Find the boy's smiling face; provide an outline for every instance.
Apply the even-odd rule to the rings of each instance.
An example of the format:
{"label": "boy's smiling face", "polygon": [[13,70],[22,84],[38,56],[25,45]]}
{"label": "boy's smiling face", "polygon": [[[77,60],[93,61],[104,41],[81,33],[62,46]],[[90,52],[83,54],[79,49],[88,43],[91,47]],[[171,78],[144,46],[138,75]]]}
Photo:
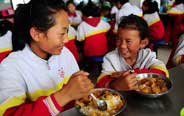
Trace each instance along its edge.
{"label": "boy's smiling face", "polygon": [[137,55],[140,48],[144,48],[148,43],[147,41],[148,41],[147,39],[141,40],[141,38],[138,30],[125,28],[126,29],[119,28],[117,36],[117,47],[121,55],[126,61],[128,60],[135,61],[137,59]]}

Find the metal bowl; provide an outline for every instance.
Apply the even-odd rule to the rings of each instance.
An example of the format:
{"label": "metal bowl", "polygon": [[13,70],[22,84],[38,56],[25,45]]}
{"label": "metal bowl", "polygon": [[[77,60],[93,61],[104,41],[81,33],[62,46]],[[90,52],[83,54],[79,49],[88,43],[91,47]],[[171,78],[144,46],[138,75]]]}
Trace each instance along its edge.
{"label": "metal bowl", "polygon": [[137,93],[143,96],[150,98],[156,98],[162,96],[166,94],[168,94],[172,87],[172,81],[168,78],[158,74],[152,73],[143,73],[141,74],[137,74],[136,78],[139,80],[141,80],[145,78],[158,78],[163,79],[166,83],[167,88],[168,90],[164,92],[156,94],[150,93],[152,94],[148,93],[144,93],[140,91],[136,91]]}
{"label": "metal bowl", "polygon": [[[126,100],[124,100],[126,99],[122,96],[123,95],[118,92],[112,89],[106,88],[97,88],[93,91],[95,92],[96,91],[109,91],[113,93],[115,95],[116,95],[120,96],[122,101],[123,101],[123,105],[120,110],[115,113],[116,114],[114,114],[110,116],[115,116],[121,113],[125,108],[127,104]],[[77,105],[76,106],[77,110],[83,115],[85,116],[86,115],[82,113],[80,109],[81,109],[81,107]]]}

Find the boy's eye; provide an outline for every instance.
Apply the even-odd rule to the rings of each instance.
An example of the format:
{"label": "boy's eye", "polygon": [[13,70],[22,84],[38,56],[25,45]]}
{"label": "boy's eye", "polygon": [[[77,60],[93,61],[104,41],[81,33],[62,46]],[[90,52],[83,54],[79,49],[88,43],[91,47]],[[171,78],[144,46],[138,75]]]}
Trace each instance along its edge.
{"label": "boy's eye", "polygon": [[128,39],[127,43],[131,43],[133,41],[129,40]]}

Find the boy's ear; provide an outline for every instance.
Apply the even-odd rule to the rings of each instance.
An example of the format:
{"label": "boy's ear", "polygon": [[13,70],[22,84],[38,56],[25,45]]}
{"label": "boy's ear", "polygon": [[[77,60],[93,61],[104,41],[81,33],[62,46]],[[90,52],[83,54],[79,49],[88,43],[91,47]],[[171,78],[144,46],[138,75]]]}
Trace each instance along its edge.
{"label": "boy's ear", "polygon": [[35,27],[31,27],[30,32],[30,34],[33,40],[35,41],[39,41],[39,37],[40,33]]}
{"label": "boy's ear", "polygon": [[149,43],[149,42],[148,38],[144,38],[146,39],[141,40],[141,48],[145,48]]}

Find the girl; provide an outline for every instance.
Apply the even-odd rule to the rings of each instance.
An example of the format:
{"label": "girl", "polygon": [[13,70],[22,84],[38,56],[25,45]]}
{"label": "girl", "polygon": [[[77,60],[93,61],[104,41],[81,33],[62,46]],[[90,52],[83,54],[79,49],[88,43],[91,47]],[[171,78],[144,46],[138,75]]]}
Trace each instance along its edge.
{"label": "girl", "polygon": [[[97,82],[97,86],[100,87],[110,87],[114,89],[122,91],[125,90],[136,90],[138,89],[137,82],[136,77],[135,79],[136,73],[142,73],[146,72],[148,73],[152,72],[153,73],[157,73],[169,77],[168,72],[163,62],[162,62],[157,59],[156,58],[156,54],[149,49],[143,49],[148,45],[149,41],[148,39],[149,37],[148,26],[146,22],[141,18],[137,16],[133,15],[129,15],[124,18],[121,22],[118,27],[117,40],[118,38],[117,45],[117,49],[105,55],[103,64],[102,65],[102,73],[100,77],[98,78]],[[115,78],[110,77],[111,73],[116,71],[118,71],[122,72],[123,77],[115,79]]]}
{"label": "girl", "polygon": [[64,3],[60,0],[32,0],[27,4],[20,4],[15,13],[14,21],[13,38],[13,52],[3,61],[0,67],[0,111],[0,115],[7,116],[9,115],[14,116],[39,116],[43,115],[46,116],[57,115],[66,109],[67,104],[74,100],[81,98],[88,95],[93,86],[91,82],[88,78],[88,73],[79,70],[78,66],[74,58],[70,52],[64,46],[64,44],[67,40],[67,33],[69,24],[68,19],[67,13],[65,9]]}

